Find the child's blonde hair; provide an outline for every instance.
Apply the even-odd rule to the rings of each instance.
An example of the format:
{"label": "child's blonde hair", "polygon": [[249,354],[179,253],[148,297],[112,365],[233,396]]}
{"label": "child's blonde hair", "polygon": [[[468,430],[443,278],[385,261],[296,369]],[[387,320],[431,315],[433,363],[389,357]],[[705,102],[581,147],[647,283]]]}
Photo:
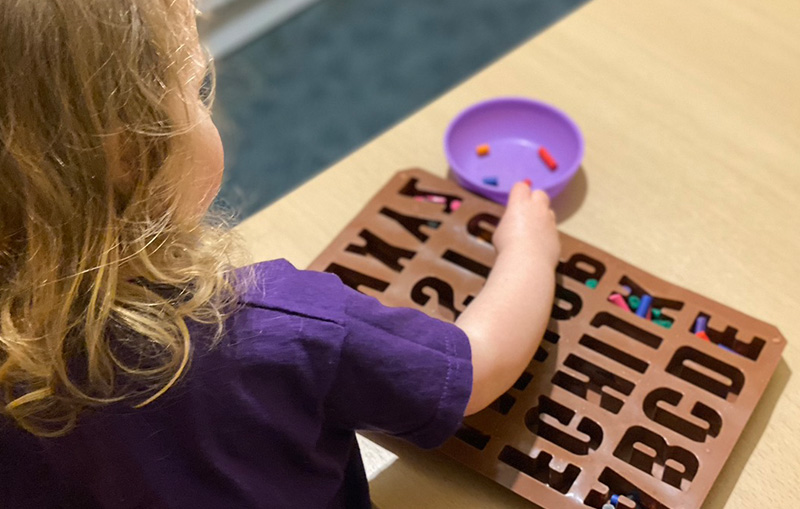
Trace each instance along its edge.
{"label": "child's blonde hair", "polygon": [[139,406],[149,403],[173,386],[187,367],[192,348],[186,322],[212,323],[218,335],[235,296],[226,255],[227,236],[222,229],[176,215],[177,160],[183,160],[177,139],[193,126],[175,120],[167,105],[180,97],[185,108],[198,99],[185,83],[198,46],[192,23],[195,8],[191,0],[0,0],[0,263],[0,388],[2,412],[29,431],[45,437],[69,432],[81,410],[120,401]]}

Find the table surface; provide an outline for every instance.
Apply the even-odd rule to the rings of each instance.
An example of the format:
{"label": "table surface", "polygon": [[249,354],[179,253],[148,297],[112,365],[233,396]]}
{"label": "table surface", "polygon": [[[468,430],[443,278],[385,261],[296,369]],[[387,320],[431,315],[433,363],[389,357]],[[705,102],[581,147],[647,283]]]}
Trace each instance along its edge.
{"label": "table surface", "polygon": [[[284,257],[299,267],[306,267],[398,169],[418,166],[444,176],[447,170],[441,141],[448,122],[467,105],[495,96],[531,96],[555,105],[573,116],[588,143],[581,173],[555,204],[560,229],[665,279],[776,325],[789,341],[780,365],[704,507],[796,507],[800,456],[800,382],[791,372],[800,368],[800,321],[795,319],[800,308],[800,167],[800,3],[795,0],[695,0],[678,4],[669,0],[638,2],[594,0],[542,34],[538,35],[274,204],[236,227],[254,261]],[[372,497],[381,509],[415,507],[460,508],[498,507],[525,508],[532,504],[444,458],[395,443],[400,459],[371,483]]]}

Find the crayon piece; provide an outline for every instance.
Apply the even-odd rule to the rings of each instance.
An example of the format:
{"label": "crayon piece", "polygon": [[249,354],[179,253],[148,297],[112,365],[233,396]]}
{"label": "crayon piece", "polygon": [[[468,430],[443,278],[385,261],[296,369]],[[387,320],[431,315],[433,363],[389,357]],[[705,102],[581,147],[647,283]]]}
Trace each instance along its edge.
{"label": "crayon piece", "polygon": [[610,503],[614,506],[617,506],[618,504],[619,499],[619,495],[615,495],[612,495],[610,499]]}
{"label": "crayon piece", "polygon": [[460,200],[453,200],[451,203],[451,209],[452,211],[456,211],[461,207],[462,203]]}
{"label": "crayon piece", "polygon": [[652,317],[656,319],[660,318],[662,314],[661,309],[656,308],[652,308],[651,310],[652,314]]}
{"label": "crayon piece", "polygon": [[488,144],[481,144],[476,147],[476,152],[478,156],[485,156],[489,154],[490,150],[490,148]]}
{"label": "crayon piece", "polygon": [[645,294],[640,298],[640,303],[636,310],[637,316],[645,318],[651,305],[653,300],[652,296],[648,295],[649,294]]}
{"label": "crayon piece", "polygon": [[522,181],[524,183],[530,188],[532,187],[532,181],[529,179],[527,178]]}
{"label": "crayon piece", "polygon": [[710,339],[705,331],[701,331],[694,334],[705,341],[711,342],[710,341]]}
{"label": "crayon piece", "polygon": [[620,287],[622,288],[622,289],[625,294],[631,294],[632,290],[631,287],[624,285]]}
{"label": "crayon piece", "polygon": [[608,300],[617,306],[629,312],[632,311],[631,310],[627,303],[622,295],[616,293],[612,293],[608,298]]}
{"label": "crayon piece", "polygon": [[599,280],[591,278],[593,279],[588,279],[585,281],[585,285],[588,287],[593,289],[596,288],[598,284],[598,281]]}
{"label": "crayon piece", "polygon": [[496,177],[484,177],[483,180],[482,180],[484,184],[493,186],[497,186],[498,184],[498,178]]}
{"label": "crayon piece", "polygon": [[442,196],[432,195],[427,195],[426,198],[427,201],[440,204],[444,204],[448,201],[447,200],[446,198]]}
{"label": "crayon piece", "polygon": [[616,509],[614,508],[616,507],[609,503],[607,503],[603,505],[602,509]]}
{"label": "crayon piece", "polygon": [[737,353],[737,352],[726,346],[721,344],[717,344],[717,346],[718,346],[724,350],[725,350],[731,353],[739,355]]}
{"label": "crayon piece", "polygon": [[545,147],[541,146],[539,149],[539,155],[540,157],[548,167],[549,169],[554,170],[558,167],[557,163],[553,157]]}
{"label": "crayon piece", "polygon": [[671,328],[673,322],[667,319],[655,319],[651,320],[656,324],[667,329]]}
{"label": "crayon piece", "polygon": [[707,322],[708,318],[704,315],[700,315],[696,320],[693,331],[695,333],[702,331],[705,332],[706,330]]}
{"label": "crayon piece", "polygon": [[635,295],[630,295],[628,298],[628,303],[630,307],[631,310],[636,310],[639,306],[641,302],[639,297]]}

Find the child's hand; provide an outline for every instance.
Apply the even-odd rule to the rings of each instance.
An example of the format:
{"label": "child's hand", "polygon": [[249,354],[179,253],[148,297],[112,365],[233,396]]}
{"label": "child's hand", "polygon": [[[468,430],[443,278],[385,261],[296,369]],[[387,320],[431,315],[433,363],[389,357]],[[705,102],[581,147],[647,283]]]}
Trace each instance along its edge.
{"label": "child's hand", "polygon": [[510,387],[529,363],[539,345],[550,317],[555,287],[555,268],[560,254],[560,241],[556,230],[554,213],[550,209],[548,196],[542,191],[532,191],[526,183],[518,183],[511,190],[507,208],[493,236],[493,242],[499,253],[486,283],[474,300],[455,322],[468,336],[472,350],[473,382],[472,394],[465,413],[469,415],[484,408]]}
{"label": "child's hand", "polygon": [[523,262],[547,263],[549,267],[555,267],[560,253],[560,243],[555,224],[555,215],[551,209],[548,195],[540,190],[532,191],[527,183],[519,182],[511,190],[506,210],[493,236],[493,242],[498,252],[498,256],[513,256]]}

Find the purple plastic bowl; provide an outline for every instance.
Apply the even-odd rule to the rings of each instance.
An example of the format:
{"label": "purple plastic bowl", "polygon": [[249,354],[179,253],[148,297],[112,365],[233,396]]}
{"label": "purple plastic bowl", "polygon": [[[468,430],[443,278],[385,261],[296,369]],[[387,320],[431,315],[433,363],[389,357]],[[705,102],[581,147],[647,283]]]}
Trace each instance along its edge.
{"label": "purple plastic bowl", "polygon": [[[504,205],[513,184],[527,178],[531,180],[535,189],[542,189],[552,198],[556,197],[566,186],[579,169],[584,153],[584,142],[579,128],[566,114],[547,104],[527,98],[498,98],[476,104],[460,113],[450,124],[444,138],[445,154],[458,183],[463,187]],[[545,147],[557,163],[557,170],[550,170],[538,155],[540,146]],[[477,153],[477,146],[488,144],[490,148],[489,154],[481,157]],[[498,181],[496,186],[484,183],[484,179],[494,177]]]}

